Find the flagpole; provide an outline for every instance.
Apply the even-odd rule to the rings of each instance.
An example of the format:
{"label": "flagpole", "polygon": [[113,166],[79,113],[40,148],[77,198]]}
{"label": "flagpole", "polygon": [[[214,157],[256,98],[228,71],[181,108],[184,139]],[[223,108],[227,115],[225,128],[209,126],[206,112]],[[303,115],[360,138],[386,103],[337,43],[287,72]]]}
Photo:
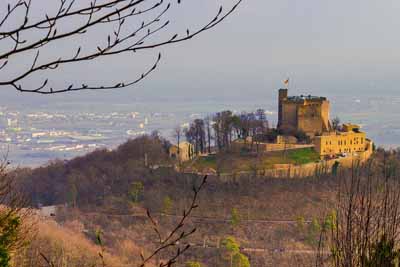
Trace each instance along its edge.
{"label": "flagpole", "polygon": [[283,82],[285,86],[286,89],[289,90],[289,86],[290,78],[286,78],[288,79],[284,80],[284,82]]}

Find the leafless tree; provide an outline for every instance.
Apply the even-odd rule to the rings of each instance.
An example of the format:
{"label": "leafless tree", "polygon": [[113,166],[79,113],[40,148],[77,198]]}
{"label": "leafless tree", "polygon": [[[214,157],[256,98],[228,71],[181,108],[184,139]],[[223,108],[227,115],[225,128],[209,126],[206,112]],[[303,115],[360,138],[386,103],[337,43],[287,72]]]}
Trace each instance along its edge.
{"label": "leafless tree", "polygon": [[332,128],[335,130],[340,130],[340,118],[336,116],[332,121]]}
{"label": "leafless tree", "polygon": [[203,119],[195,119],[189,126],[189,128],[185,129],[185,134],[186,140],[194,146],[194,151],[196,155],[206,152],[206,133],[205,124]]}
{"label": "leafless tree", "polygon": [[339,177],[336,200],[333,208],[329,213],[329,219],[325,221],[320,240],[320,248],[316,266],[349,267],[397,266],[394,261],[399,261],[400,257],[399,249],[400,239],[400,181],[396,169],[398,169],[398,162],[390,153],[384,152],[383,160],[369,162],[366,166],[355,165],[350,171],[342,171]]}
{"label": "leafless tree", "polygon": [[[214,27],[220,23],[232,13],[243,0],[238,0],[231,8],[224,12],[221,6],[214,16],[200,28],[192,30],[188,29],[184,34],[172,33],[166,38],[160,34],[166,31],[170,24],[171,16],[169,11],[176,2],[171,0],[89,0],[84,1],[68,0],[58,0],[59,6],[53,13],[49,8],[42,18],[37,18],[33,13],[34,7],[50,5],[51,1],[44,3],[40,0],[8,0],[0,3],[0,86],[13,88],[21,92],[31,92],[43,94],[49,94],[82,90],[110,89],[126,87],[138,83],[155,70],[161,58],[161,53],[157,57],[153,65],[133,80],[119,82],[107,85],[81,84],[76,84],[66,81],[69,85],[59,88],[51,85],[49,81],[50,72],[60,68],[61,72],[66,65],[80,63],[122,54],[130,54],[150,50],[154,50],[167,45],[186,41]],[[67,40],[79,43],[75,47],[71,45],[69,56],[59,56],[52,58],[48,52],[51,46]],[[89,47],[85,47],[82,38],[90,38],[89,33],[98,30],[105,32],[104,39],[89,42]],[[16,60],[17,56],[23,56],[26,61],[32,60],[26,68],[21,67]],[[28,77],[32,77],[39,73],[41,81],[37,86],[27,81]],[[177,0],[178,4],[182,1]]]}
{"label": "leafless tree", "polygon": [[[141,259],[140,267],[144,267],[150,265],[157,255],[170,249],[174,249],[173,255],[158,265],[160,267],[168,267],[173,266],[182,255],[190,248],[190,244],[185,243],[186,239],[196,232],[196,228],[187,228],[186,225],[187,221],[193,212],[198,206],[197,202],[198,202],[199,193],[205,185],[207,180],[207,176],[204,176],[199,185],[193,187],[193,195],[189,207],[184,210],[181,218],[172,230],[165,235],[163,235],[158,222],[154,219],[149,211],[147,211],[147,216],[151,223],[158,238],[156,248],[147,255],[142,254],[140,255]],[[104,256],[104,248],[101,240],[101,236],[98,236],[98,241],[102,248],[102,250],[99,255],[102,260],[102,267],[106,266],[103,258]],[[44,260],[48,267],[55,267],[54,263],[45,255],[41,254],[42,259]]]}
{"label": "leafless tree", "polygon": [[212,127],[212,118],[209,116],[207,116],[204,120],[205,125],[206,129],[207,139],[207,151],[210,155],[211,151],[211,148],[212,132],[211,133]]}
{"label": "leafless tree", "polygon": [[174,132],[174,137],[176,138],[178,150],[178,156],[180,153],[180,142],[182,134],[182,128],[180,126],[176,126],[178,127],[175,127]]}
{"label": "leafless tree", "polygon": [[[62,71],[67,65],[88,62],[117,55],[138,53],[144,51],[153,51],[164,46],[189,40],[204,32],[213,28],[231,15],[243,0],[238,0],[225,12],[222,6],[205,22],[203,26],[196,29],[187,29],[185,33],[168,33],[168,29],[171,19],[170,10],[175,3],[180,4],[181,0],[174,1],[166,0],[88,0],[84,1],[68,0],[57,0],[58,8],[54,11],[47,10],[40,19],[32,13],[35,7],[50,4],[39,0],[8,0],[0,3],[0,86],[13,88],[18,91],[42,94],[51,94],[84,90],[103,90],[128,87],[141,81],[156,69],[161,59],[160,52],[152,65],[135,79],[99,85],[86,83],[76,84],[66,81],[69,85],[60,87],[53,86],[50,78],[52,72],[56,70]],[[193,200],[188,210],[184,212],[182,219],[166,238],[160,238],[160,246],[148,257],[143,256],[143,266],[161,251],[167,248],[176,246],[178,241],[182,240],[191,235],[195,230],[186,232],[182,230],[185,222],[193,210],[197,207],[196,201],[198,193],[205,182],[205,178],[203,183],[195,190]],[[53,59],[49,49],[66,40],[74,43],[77,39],[77,45],[70,48],[67,56],[58,56]],[[90,32],[99,31],[104,32],[104,39],[89,42],[90,46],[85,46],[82,40],[90,38]],[[12,212],[19,211],[12,195],[6,194],[2,199]],[[176,254],[160,266],[171,266],[190,246],[177,249]],[[18,192],[10,189],[6,179],[1,179],[6,183],[0,186],[0,198],[3,192]],[[21,67],[18,57],[24,57],[24,62],[29,61],[29,65]],[[38,77],[42,80],[36,85],[28,79],[32,77]],[[43,255],[49,266],[53,266],[51,262]],[[168,37],[163,37],[162,32],[166,32]],[[157,224],[153,221],[154,227],[157,232]],[[6,218],[9,213],[5,213]]]}
{"label": "leafless tree", "polygon": [[232,140],[233,120],[232,111],[228,110],[224,110],[226,111],[218,112],[214,115],[213,120],[215,122],[213,125],[213,129],[215,133],[215,138],[216,146],[217,146],[219,150],[225,149],[229,149]]}
{"label": "leafless tree", "polygon": [[174,255],[164,262],[160,263],[159,267],[167,267],[171,266],[176,263],[177,259],[186,251],[190,248],[190,244],[179,244],[185,242],[185,240],[195,232],[196,228],[189,229],[185,229],[186,222],[195,209],[198,207],[197,201],[198,199],[199,193],[206,183],[207,176],[205,176],[199,186],[193,186],[193,195],[192,199],[188,208],[184,210],[181,218],[174,228],[165,236],[162,235],[158,224],[151,216],[150,212],[147,212],[148,217],[153,224],[153,228],[157,235],[159,239],[157,248],[151,253],[147,256],[141,255],[143,263],[139,267],[143,267],[158,254],[165,250],[169,248],[176,248]]}

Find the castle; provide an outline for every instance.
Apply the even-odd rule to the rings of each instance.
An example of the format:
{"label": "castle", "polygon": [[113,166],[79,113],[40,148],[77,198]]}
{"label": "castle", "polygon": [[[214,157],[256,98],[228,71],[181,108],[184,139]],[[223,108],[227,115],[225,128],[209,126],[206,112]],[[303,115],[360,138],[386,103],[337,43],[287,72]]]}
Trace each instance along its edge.
{"label": "castle", "polygon": [[318,97],[309,95],[307,96],[288,96],[288,89],[279,89],[278,108],[278,128],[284,132],[302,131],[311,137],[322,134],[324,132],[328,132],[332,130],[332,128],[329,117],[330,102],[324,97]]}
{"label": "castle", "polygon": [[325,97],[307,96],[288,96],[288,89],[279,89],[278,104],[278,123],[277,128],[285,134],[290,135],[300,131],[304,132],[312,141],[314,145],[314,149],[317,151],[321,158],[327,158],[337,157],[337,155],[356,155],[361,158],[366,159],[372,154],[372,141],[366,138],[366,133],[361,131],[359,126],[354,124],[344,124],[336,129],[333,129],[330,119],[330,103]]}

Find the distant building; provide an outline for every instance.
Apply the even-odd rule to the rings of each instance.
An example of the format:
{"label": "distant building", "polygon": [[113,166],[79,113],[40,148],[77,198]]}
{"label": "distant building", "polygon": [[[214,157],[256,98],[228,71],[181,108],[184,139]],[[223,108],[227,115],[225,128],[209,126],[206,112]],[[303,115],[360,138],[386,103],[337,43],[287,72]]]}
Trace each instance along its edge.
{"label": "distant building", "polygon": [[179,148],[178,145],[173,145],[170,147],[169,152],[170,157],[178,160],[182,162],[188,161],[189,160],[193,158],[194,153],[194,149],[193,145],[188,142],[183,141],[185,142],[179,142]]}
{"label": "distant building", "polygon": [[[372,141],[366,138],[366,133],[361,131],[359,126],[354,124],[343,124],[342,130],[333,132],[325,133],[320,136],[316,136],[314,140],[315,150],[319,153],[321,157],[340,155],[340,154],[344,155],[356,153],[372,152]],[[366,157],[367,158],[369,157],[370,153],[368,153]]]}
{"label": "distant building", "polygon": [[285,131],[302,131],[311,137],[322,134],[324,132],[329,132],[332,128],[329,119],[330,102],[324,97],[318,97],[309,95],[307,96],[288,96],[288,89],[279,89],[278,108],[278,129]]}
{"label": "distant building", "polygon": [[53,206],[55,205],[51,206],[43,206],[39,208],[39,215],[43,216],[44,217],[52,217],[56,216],[57,208],[57,206]]}
{"label": "distant building", "polygon": [[[357,155],[366,160],[372,153],[372,141],[366,138],[366,133],[361,131],[359,126],[354,124],[343,124],[342,128],[338,131],[334,130],[329,119],[330,115],[330,103],[325,97],[307,96],[288,96],[288,89],[280,89],[278,100],[278,130],[292,134],[296,131],[302,131],[312,139],[315,149],[321,158],[332,157],[336,157],[339,155]],[[283,142],[278,139],[277,143]]]}

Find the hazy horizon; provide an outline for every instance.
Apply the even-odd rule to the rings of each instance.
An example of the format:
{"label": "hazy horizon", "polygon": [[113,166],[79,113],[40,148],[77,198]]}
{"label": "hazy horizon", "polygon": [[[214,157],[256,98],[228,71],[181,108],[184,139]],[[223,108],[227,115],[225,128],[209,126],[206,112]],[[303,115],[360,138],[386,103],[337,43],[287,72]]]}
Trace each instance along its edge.
{"label": "hazy horizon", "polygon": [[[392,0],[381,6],[373,0],[348,2],[343,0],[328,3],[312,0],[300,3],[288,0],[276,2],[257,0],[243,2],[236,12],[218,27],[184,43],[169,46],[156,51],[137,56],[124,55],[107,59],[105,64],[95,61],[88,64],[70,65],[63,70],[50,73],[51,80],[62,86],[63,82],[78,82],[82,79],[89,77],[89,81],[97,83],[132,79],[152,63],[158,51],[162,52],[163,58],[158,70],[140,84],[126,89],[102,92],[64,94],[56,97],[57,101],[80,98],[84,99],[113,97],[117,102],[127,96],[155,96],[173,98],[198,96],[207,98],[211,95],[223,96],[228,94],[237,95],[244,91],[255,94],[267,91],[273,91],[282,86],[282,80],[290,76],[293,91],[309,90],[310,93],[323,95],[333,90],[353,95],[379,92],[384,95],[396,93],[399,80],[397,70],[400,66],[400,57],[397,52],[400,39],[395,33],[400,23],[397,17],[400,7],[400,3]],[[205,23],[215,13],[220,2],[227,10],[234,1],[223,0],[215,2],[193,3],[183,1],[182,6],[175,6],[170,15],[172,22],[165,34],[181,33],[188,27],[194,29]],[[3,87],[0,93],[1,99],[18,97],[18,101],[25,102],[39,97],[28,94],[21,94],[10,88]],[[50,50],[49,55],[71,51],[71,43],[65,42]],[[94,36],[103,41],[104,34],[95,31]],[[39,96],[49,101],[53,99]],[[41,14],[39,8],[36,13]]]}
{"label": "hazy horizon", "polygon": [[[327,3],[314,0],[300,3],[288,0],[276,2],[257,0],[249,1],[245,0],[233,15],[215,28],[191,40],[147,53],[135,55],[123,55],[78,65],[72,64],[54,72],[46,73],[53,85],[62,87],[70,83],[112,84],[133,79],[152,64],[158,52],[162,52],[163,57],[158,69],[142,82],[132,87],[107,91],[75,92],[47,96],[28,93],[20,93],[11,88],[3,87],[0,91],[0,105],[34,112],[39,110],[73,112],[96,110],[105,113],[119,110],[120,105],[127,105],[133,112],[143,108],[149,112],[178,113],[176,120],[186,120],[191,113],[209,114],[225,109],[250,111],[260,107],[276,113],[277,89],[283,86],[282,80],[290,77],[290,95],[307,94],[326,96],[331,102],[331,114],[353,122],[365,125],[367,133],[380,145],[399,146],[400,122],[397,116],[400,93],[397,87],[400,78],[397,74],[400,64],[400,56],[396,54],[400,39],[395,33],[400,23],[397,18],[400,2],[390,1],[384,5],[379,5],[373,0],[348,2],[343,0]],[[186,28],[197,29],[213,17],[220,3],[227,10],[234,2],[230,0],[195,3],[185,1],[170,11],[171,26],[162,36],[170,36],[176,33],[185,34]],[[62,42],[48,50],[48,56],[58,56],[73,51],[80,45],[90,47],[92,40],[104,40],[103,32],[92,32],[90,41],[74,42]],[[30,62],[29,57],[17,57],[16,66],[11,72]],[[45,74],[40,74],[25,81],[27,85],[34,84],[37,78],[43,79]],[[35,16],[41,15],[41,6],[33,10]],[[276,122],[276,114],[268,116],[270,121]],[[121,135],[121,143],[126,139]]]}

